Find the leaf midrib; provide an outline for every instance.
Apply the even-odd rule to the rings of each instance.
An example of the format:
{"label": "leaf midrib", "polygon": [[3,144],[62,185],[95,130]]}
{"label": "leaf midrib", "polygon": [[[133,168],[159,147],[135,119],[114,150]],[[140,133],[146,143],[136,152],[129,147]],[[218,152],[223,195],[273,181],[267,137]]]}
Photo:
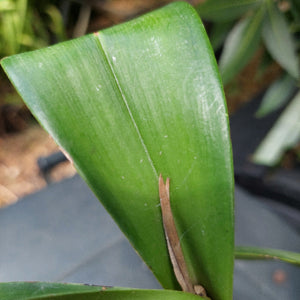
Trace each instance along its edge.
{"label": "leaf midrib", "polygon": [[154,163],[151,157],[148,149],[145,143],[141,133],[135,120],[125,95],[120,84],[116,74],[107,54],[103,46],[103,44],[101,40],[101,34],[102,33],[98,32],[94,34],[95,39],[99,42],[98,43],[100,50],[104,55],[105,60],[107,64],[108,65],[119,92],[120,96],[124,103],[130,118],[137,133],[140,142],[144,150],[148,160],[155,175],[158,180],[158,173],[154,165]]}

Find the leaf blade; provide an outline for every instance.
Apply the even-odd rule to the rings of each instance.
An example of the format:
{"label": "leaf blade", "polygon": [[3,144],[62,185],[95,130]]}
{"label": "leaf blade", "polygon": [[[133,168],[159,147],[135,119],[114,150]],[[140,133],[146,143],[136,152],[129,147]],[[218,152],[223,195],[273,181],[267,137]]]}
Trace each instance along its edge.
{"label": "leaf blade", "polygon": [[146,290],[112,287],[93,286],[78,284],[50,283],[46,282],[11,282],[7,283],[0,283],[0,295],[1,299],[10,300],[23,300],[54,299],[65,300],[69,299],[78,300],[82,299],[89,300],[110,299],[114,300],[121,299],[125,300],[128,299],[158,299],[162,300],[167,299],[189,300],[196,299],[209,299],[200,297],[187,293],[164,290]]}
{"label": "leaf blade", "polygon": [[[168,255],[162,224],[158,193],[158,172],[171,178],[171,196],[176,225],[181,236],[182,246],[194,284],[201,282],[215,299],[232,299],[233,247],[233,181],[232,162],[224,95],[213,54],[202,24],[195,11],[185,3],[177,3],[128,23],[111,28],[102,32],[42,50],[6,59],[2,63],[13,82],[33,112],[46,129],[71,156],[79,172],[85,179],[165,288],[178,288]],[[203,230],[202,239],[198,235],[199,230]],[[219,238],[212,238],[213,233],[218,233]],[[219,256],[219,249],[223,249],[223,257]],[[177,57],[187,57],[180,61]]]}
{"label": "leaf blade", "polygon": [[251,247],[244,247],[240,246],[235,248],[235,257],[238,259],[270,259],[279,260],[300,266],[300,253],[299,253],[283,250],[265,248]]}
{"label": "leaf blade", "polygon": [[260,35],[264,13],[264,8],[259,9],[255,15],[246,17],[236,24],[236,25],[229,34],[226,40],[224,45],[224,49],[221,55],[219,63],[221,75],[222,75],[223,83],[226,84],[247,64],[258,48],[260,41]]}
{"label": "leaf blade", "polygon": [[288,27],[288,24],[283,13],[280,12],[276,6],[276,4],[271,1],[267,1],[267,12],[265,21],[263,26],[262,35],[266,47],[273,58],[294,78],[298,79],[300,75],[299,66],[299,60],[296,53],[296,49],[294,40],[292,35]]}
{"label": "leaf blade", "polygon": [[278,109],[284,105],[292,94],[295,89],[296,83],[294,79],[287,74],[285,74],[277,80],[270,86],[265,94],[259,107],[255,115],[255,116],[259,118],[263,117],[272,112]]}
{"label": "leaf blade", "polygon": [[[203,174],[211,174],[211,168],[215,168],[215,161],[224,155],[217,151],[216,155],[211,157],[212,153],[202,152],[207,159],[207,164],[204,171],[202,163],[202,170],[192,170],[193,166],[197,166],[199,157],[196,150],[187,154],[186,145],[191,145],[190,148],[204,148],[200,145],[196,146],[194,141],[199,139],[197,130],[191,130],[196,123],[200,127],[199,117],[190,111],[190,107],[196,103],[189,103],[188,98],[194,99],[199,96],[198,92],[191,95],[188,94],[201,84],[208,86],[207,91],[216,91],[215,95],[209,92],[201,94],[202,98],[209,97],[208,103],[201,107],[201,103],[196,104],[196,110],[201,112],[201,116],[203,120],[207,119],[206,115],[208,112],[212,119],[206,123],[206,126],[220,126],[218,138],[224,142],[229,136],[222,136],[222,126],[226,127],[226,113],[221,101],[209,102],[221,96],[222,91],[215,89],[218,79],[209,77],[207,74],[217,72],[209,67],[212,62],[210,57],[205,54],[210,50],[207,38],[202,32],[191,32],[189,27],[183,28],[182,23],[178,27],[173,24],[174,35],[180,38],[176,44],[171,46],[166,42],[171,32],[167,30],[169,23],[167,20],[161,33],[153,39],[153,35],[149,33],[147,46],[142,38],[137,39],[141,43],[126,35],[127,28],[117,32],[117,27],[112,29],[117,38],[111,39],[111,35],[102,38],[102,43],[110,48],[111,64],[115,66],[115,70],[129,102],[129,106],[138,108],[133,114],[146,144],[152,147],[151,156],[156,165],[162,166],[156,171],[171,179],[171,195],[173,202],[175,220],[182,218],[181,224],[177,223],[177,228],[181,234],[194,223],[199,224],[199,216],[207,220],[207,215],[196,213],[191,215],[192,207],[186,207],[187,203],[183,201],[188,193],[193,199],[209,197],[211,202],[214,196],[206,195],[201,191],[201,197],[194,195],[192,191],[197,184],[198,178],[203,179]],[[149,89],[144,82],[140,82],[141,89],[130,89],[130,82],[135,82],[135,74],[139,73],[138,69],[131,73],[127,70],[132,69],[132,61],[142,61],[143,61],[143,69],[155,71],[152,76],[155,81],[158,75],[160,84],[156,86],[162,96],[155,98],[151,84]],[[192,252],[192,239],[194,244],[201,248],[195,228],[185,238],[190,240],[190,244],[185,244],[185,239],[182,240],[183,251],[190,252],[187,257],[196,256]],[[164,88],[169,85],[167,81],[182,83],[183,87],[179,95],[179,89],[174,96],[172,85],[168,91]],[[133,104],[132,99],[145,99],[145,90],[149,90],[146,103],[151,103],[151,108],[145,111],[143,102],[139,101]],[[186,117],[174,118],[169,118],[166,125],[165,114],[171,114],[182,110]],[[143,60],[144,50],[152,46],[153,50],[152,61]],[[194,269],[193,281],[206,282],[201,272]],[[178,61],[178,54],[176,49],[180,49],[188,59],[182,62]],[[204,71],[195,70],[194,65],[196,61],[203,66],[207,66]],[[217,184],[221,187],[230,186],[229,182],[225,183],[223,177]],[[187,161],[182,169],[178,167],[178,162],[184,157]],[[204,142],[210,149],[214,148],[214,141],[208,140]],[[119,50],[128,47],[127,53],[131,54],[130,59]],[[226,150],[226,156],[230,157],[228,147],[222,147],[222,152]],[[166,70],[172,65],[172,73],[167,75]],[[179,144],[177,135],[179,131],[182,138]],[[188,78],[182,75],[183,70],[188,74]],[[118,69],[118,64],[121,60],[122,69]],[[218,123],[219,118],[223,119],[222,125]],[[177,101],[172,103],[171,99],[183,99]],[[182,22],[188,22],[182,15]],[[197,43],[194,42],[201,37],[201,42]],[[207,252],[207,260],[212,261]],[[225,213],[229,208],[223,207]],[[131,22],[133,28],[137,25]],[[181,102],[187,103],[182,107]],[[185,42],[193,40],[191,44]],[[151,142],[155,136],[155,143]],[[217,263],[224,265],[224,261]],[[229,228],[231,223],[226,222]],[[174,156],[174,148],[177,148]],[[228,160],[227,166],[231,165]],[[205,192],[209,194],[206,187]],[[153,127],[153,123],[158,125]],[[183,222],[188,219],[188,223]],[[190,267],[194,264],[190,262]],[[214,274],[210,274],[211,279]],[[180,12],[175,9],[176,13]]]}
{"label": "leaf blade", "polygon": [[231,21],[236,19],[241,16],[248,11],[257,7],[262,4],[262,0],[243,0],[239,1],[233,0],[224,1],[220,0],[206,0],[205,2],[197,6],[197,10],[200,16],[205,19],[212,21],[218,22]]}
{"label": "leaf blade", "polygon": [[300,92],[298,92],[285,109],[275,123],[272,128],[262,142],[261,142],[253,155],[252,160],[255,163],[264,165],[272,167],[279,163],[281,158],[285,151],[293,147],[300,139],[300,124],[299,120],[300,102]]}

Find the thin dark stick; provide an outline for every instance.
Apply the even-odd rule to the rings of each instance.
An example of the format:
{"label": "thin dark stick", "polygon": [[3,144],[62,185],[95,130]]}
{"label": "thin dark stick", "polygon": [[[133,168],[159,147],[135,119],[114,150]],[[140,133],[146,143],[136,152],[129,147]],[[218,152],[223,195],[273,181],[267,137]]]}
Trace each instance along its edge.
{"label": "thin dark stick", "polygon": [[201,286],[194,286],[189,276],[187,267],[184,258],[180,243],[179,237],[176,228],[172,212],[170,202],[169,188],[170,182],[168,177],[165,185],[161,174],[159,177],[159,192],[162,214],[163,223],[165,235],[167,242],[168,249],[170,257],[173,267],[176,278],[181,287],[183,291],[204,296],[206,296],[205,289]]}

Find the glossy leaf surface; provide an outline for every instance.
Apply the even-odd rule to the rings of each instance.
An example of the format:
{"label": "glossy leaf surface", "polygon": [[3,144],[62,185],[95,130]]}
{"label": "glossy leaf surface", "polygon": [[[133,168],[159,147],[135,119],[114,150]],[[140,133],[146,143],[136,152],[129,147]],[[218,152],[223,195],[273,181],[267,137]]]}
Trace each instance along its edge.
{"label": "glossy leaf surface", "polygon": [[83,285],[77,284],[51,283],[42,282],[12,282],[8,283],[0,283],[0,299],[7,300],[36,300],[40,299],[74,300],[96,300],[100,299],[109,300],[136,300],[150,299],[153,300],[178,300],[209,299],[207,298],[203,298],[192,294],[174,291],[162,290],[145,290],[107,287]]}
{"label": "glossy leaf surface", "polygon": [[236,247],[235,252],[235,257],[238,259],[272,259],[279,260],[300,266],[300,253],[297,253],[289,251],[274,249],[269,249],[254,247]]}
{"label": "glossy leaf surface", "polygon": [[295,42],[293,38],[292,34],[289,29],[288,24],[283,13],[280,12],[277,7],[275,2],[271,1],[267,1],[267,12],[263,28],[263,36],[264,42],[269,52],[272,56],[289,74],[295,78],[299,78],[300,71],[299,70],[299,60],[296,53],[296,49]]}
{"label": "glossy leaf surface", "polygon": [[224,44],[224,48],[219,62],[220,70],[224,84],[226,84],[236,75],[237,75],[253,56],[259,45],[261,37],[261,32],[262,24],[264,13],[264,8],[261,8],[252,16],[247,17],[238,22],[229,34]]}
{"label": "glossy leaf surface", "polygon": [[206,0],[204,3],[197,6],[197,10],[200,16],[205,19],[213,21],[218,22],[230,21],[236,19],[241,16],[245,13],[252,9],[257,7],[262,4],[263,0],[225,0],[227,1],[221,0]]}
{"label": "glossy leaf surface", "polygon": [[233,185],[231,147],[228,130],[228,120],[223,91],[213,53],[203,26],[195,10],[189,4],[177,2],[162,9],[125,24],[42,50],[11,57],[3,60],[2,64],[8,75],[36,117],[57,142],[72,158],[76,167],[165,288],[171,289],[178,288],[168,254],[162,223],[158,191],[158,174],[171,178],[170,196],[173,214],[192,281],[203,285],[214,300],[232,299],[233,251]]}

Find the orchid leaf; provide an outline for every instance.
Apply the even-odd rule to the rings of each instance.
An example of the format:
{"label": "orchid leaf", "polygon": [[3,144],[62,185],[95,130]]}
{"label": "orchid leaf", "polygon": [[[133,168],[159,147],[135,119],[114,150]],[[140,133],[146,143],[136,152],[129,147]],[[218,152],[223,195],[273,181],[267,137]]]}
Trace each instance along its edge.
{"label": "orchid leaf", "polygon": [[0,299],[7,300],[39,300],[43,299],[50,300],[103,300],[145,300],[186,300],[209,299],[207,298],[203,298],[192,294],[175,291],[163,290],[142,290],[136,289],[93,286],[78,284],[50,283],[46,282],[12,282],[8,283],[0,283]]}
{"label": "orchid leaf", "polygon": [[246,65],[250,60],[252,58],[260,43],[261,35],[261,30],[263,21],[264,13],[264,9],[262,6],[254,15],[246,17],[238,22],[231,31],[226,39],[224,44],[224,48],[219,62],[221,75],[222,75],[223,83],[226,84],[240,72]]}
{"label": "orchid leaf", "polygon": [[282,107],[289,99],[296,88],[296,82],[289,74],[284,74],[269,87],[263,98],[259,108],[256,113],[256,117],[260,118],[265,116],[270,113]]}
{"label": "orchid leaf", "polygon": [[216,22],[222,22],[231,21],[237,19],[250,10],[258,7],[262,4],[263,0],[225,0],[227,1],[221,0],[207,0],[197,6],[197,10],[200,16],[205,19]]}
{"label": "orchid leaf", "polygon": [[267,166],[272,167],[279,163],[284,153],[288,150],[294,147],[300,140],[300,92],[298,92],[287,106],[266,136],[259,145],[252,157],[252,161],[257,164],[261,164]]}
{"label": "orchid leaf", "polygon": [[207,35],[196,11],[187,3],[177,2],[132,21],[89,35],[44,49],[7,58],[1,61],[5,71],[37,119],[72,159],[78,171],[92,189],[164,287],[168,289],[179,289],[170,260],[163,228],[159,198],[158,183],[159,174],[170,178],[170,194],[172,210],[192,284],[202,284],[214,300],[232,300],[233,262],[234,257],[233,198],[233,181],[232,156],[224,94],[216,63]]}
{"label": "orchid leaf", "polygon": [[294,78],[298,79],[300,74],[299,67],[299,59],[296,52],[296,47],[294,39],[291,31],[289,30],[288,23],[283,13],[279,11],[277,7],[275,2],[271,1],[267,1],[267,11],[262,33],[263,39],[267,49],[273,58]]}
{"label": "orchid leaf", "polygon": [[238,259],[270,259],[279,260],[300,266],[300,253],[297,253],[289,251],[284,250],[272,249],[253,247],[242,247],[240,246],[235,248],[235,257]]}

